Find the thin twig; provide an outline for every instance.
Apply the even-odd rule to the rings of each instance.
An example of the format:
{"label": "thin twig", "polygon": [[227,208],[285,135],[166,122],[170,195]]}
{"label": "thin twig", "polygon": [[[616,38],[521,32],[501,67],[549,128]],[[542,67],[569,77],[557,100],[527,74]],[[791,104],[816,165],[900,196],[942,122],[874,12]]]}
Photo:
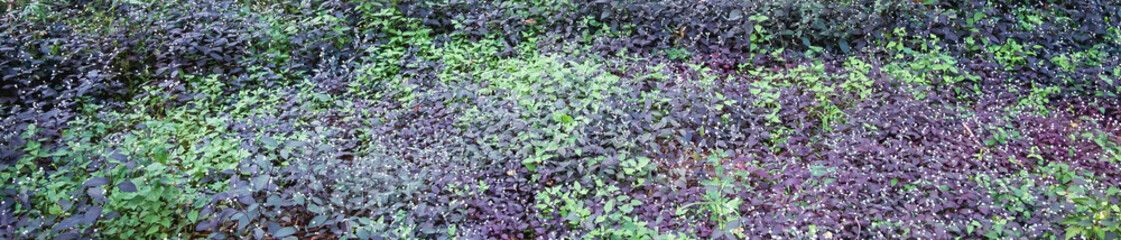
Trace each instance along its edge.
{"label": "thin twig", "polygon": [[981,146],[983,147],[969,127],[967,126],[965,122],[962,122],[963,127],[964,127],[971,139],[972,140],[979,146]]}

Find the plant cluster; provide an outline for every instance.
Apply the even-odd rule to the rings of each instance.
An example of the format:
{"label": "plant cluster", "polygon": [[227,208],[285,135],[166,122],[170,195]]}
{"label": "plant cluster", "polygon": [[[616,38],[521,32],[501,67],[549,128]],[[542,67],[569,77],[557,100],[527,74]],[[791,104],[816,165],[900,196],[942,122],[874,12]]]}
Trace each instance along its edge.
{"label": "plant cluster", "polygon": [[163,239],[758,239],[856,239],[947,238],[1112,239],[1121,234],[1121,66],[1121,3],[1091,0],[1059,1],[968,0],[742,1],[688,0],[633,1],[319,0],[291,1],[15,0],[0,8],[0,239],[158,238]]}

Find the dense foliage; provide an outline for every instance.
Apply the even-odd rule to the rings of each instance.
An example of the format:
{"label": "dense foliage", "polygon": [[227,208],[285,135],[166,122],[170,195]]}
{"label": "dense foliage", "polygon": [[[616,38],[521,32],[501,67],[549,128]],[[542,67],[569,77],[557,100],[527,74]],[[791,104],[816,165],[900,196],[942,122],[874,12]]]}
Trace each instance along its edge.
{"label": "dense foliage", "polygon": [[1121,2],[1093,0],[753,1],[681,0],[640,1],[340,0],[107,0],[13,0],[0,9],[0,239],[192,239],[199,238],[354,239],[761,239],[950,239],[1112,239],[1121,232]]}

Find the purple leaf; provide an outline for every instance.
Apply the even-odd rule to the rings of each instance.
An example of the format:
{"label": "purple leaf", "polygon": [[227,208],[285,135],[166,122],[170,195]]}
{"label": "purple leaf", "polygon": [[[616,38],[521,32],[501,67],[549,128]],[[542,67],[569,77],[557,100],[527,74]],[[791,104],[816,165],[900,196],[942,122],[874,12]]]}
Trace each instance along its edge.
{"label": "purple leaf", "polygon": [[130,192],[128,193],[136,192],[137,190],[136,186],[129,180],[126,179],[117,185],[118,190],[119,190],[123,192]]}

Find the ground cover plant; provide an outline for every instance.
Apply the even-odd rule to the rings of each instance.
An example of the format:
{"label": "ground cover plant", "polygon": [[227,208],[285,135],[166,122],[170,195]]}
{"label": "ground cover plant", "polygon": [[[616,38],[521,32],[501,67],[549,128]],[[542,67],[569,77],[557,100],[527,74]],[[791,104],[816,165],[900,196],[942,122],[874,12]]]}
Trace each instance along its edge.
{"label": "ground cover plant", "polygon": [[175,0],[10,0],[0,6],[0,239],[923,239],[1116,239],[1121,229],[1121,2],[1094,0],[751,1],[683,0],[633,1],[567,0],[523,1],[457,0]]}

